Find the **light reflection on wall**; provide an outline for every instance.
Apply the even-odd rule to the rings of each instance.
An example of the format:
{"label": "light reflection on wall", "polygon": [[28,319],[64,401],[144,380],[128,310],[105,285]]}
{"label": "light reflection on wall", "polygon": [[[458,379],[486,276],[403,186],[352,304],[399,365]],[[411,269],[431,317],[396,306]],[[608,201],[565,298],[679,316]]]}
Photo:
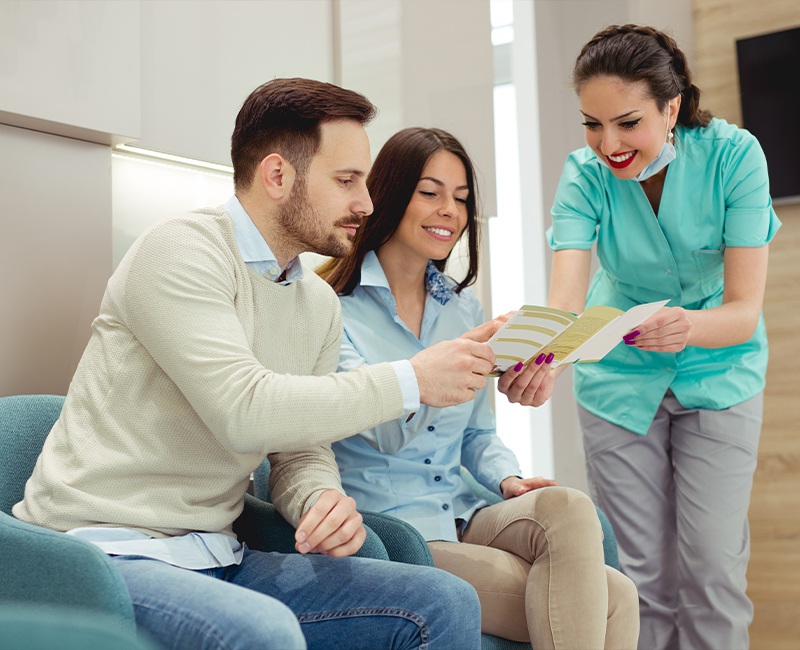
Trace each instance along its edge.
{"label": "light reflection on wall", "polygon": [[218,205],[225,202],[233,193],[233,183],[231,174],[217,173],[114,153],[112,157],[112,261],[115,268],[136,238],[152,225],[167,218],[193,209]]}

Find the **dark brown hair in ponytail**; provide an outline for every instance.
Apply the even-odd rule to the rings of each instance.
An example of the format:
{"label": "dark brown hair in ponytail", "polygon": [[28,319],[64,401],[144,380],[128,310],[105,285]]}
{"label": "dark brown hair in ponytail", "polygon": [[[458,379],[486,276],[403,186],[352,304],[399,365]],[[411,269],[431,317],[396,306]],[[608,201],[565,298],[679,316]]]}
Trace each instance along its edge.
{"label": "dark brown hair in ponytail", "polygon": [[677,122],[686,127],[705,127],[711,119],[711,113],[700,108],[700,91],[693,83],[685,55],[670,36],[652,27],[632,24],[610,26],[596,34],[583,48],[577,58],[572,77],[573,86],[578,93],[584,84],[597,76],[613,76],[628,82],[645,82],[659,110],[663,111],[668,101],[679,94],[683,96]]}

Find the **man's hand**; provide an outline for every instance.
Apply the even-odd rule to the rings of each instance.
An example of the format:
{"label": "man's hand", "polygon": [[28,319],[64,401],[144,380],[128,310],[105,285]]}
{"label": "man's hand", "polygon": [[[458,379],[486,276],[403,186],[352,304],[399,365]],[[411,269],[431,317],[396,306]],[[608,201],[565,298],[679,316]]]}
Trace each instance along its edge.
{"label": "man's hand", "polygon": [[462,334],[460,338],[472,340],[476,342],[483,343],[489,340],[517,311],[511,311],[494,318]]}
{"label": "man's hand", "polygon": [[441,342],[427,348],[412,357],[410,361],[415,372],[419,388],[420,402],[435,407],[445,407],[460,404],[474,399],[476,390],[484,388],[486,384],[486,376],[493,368],[495,357],[494,353],[488,345],[463,338]]}
{"label": "man's hand", "polygon": [[361,514],[357,512],[355,500],[333,489],[328,489],[321,494],[317,500],[301,518],[295,534],[295,549],[302,554],[309,553],[319,553],[333,557],[343,557],[351,555],[359,550],[366,539],[366,535]]}
{"label": "man's hand", "polygon": [[504,499],[509,499],[539,488],[558,485],[554,480],[541,477],[537,477],[522,479],[516,476],[509,476],[500,483],[500,488]]}
{"label": "man's hand", "polygon": [[536,359],[530,362],[527,367],[519,368],[520,364],[509,369],[498,379],[497,386],[498,391],[506,395],[510,403],[518,403],[522,405],[538,407],[545,403],[551,396],[554,388],[555,376],[550,365],[553,359],[551,354],[547,357],[543,354]]}

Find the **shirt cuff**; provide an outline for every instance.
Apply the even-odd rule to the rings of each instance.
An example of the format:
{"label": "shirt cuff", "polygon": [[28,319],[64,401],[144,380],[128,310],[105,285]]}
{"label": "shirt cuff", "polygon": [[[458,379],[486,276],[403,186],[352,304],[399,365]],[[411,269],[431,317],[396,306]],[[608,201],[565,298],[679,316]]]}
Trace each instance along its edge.
{"label": "shirt cuff", "polygon": [[403,400],[404,418],[420,409],[420,397],[418,384],[415,373],[409,360],[399,360],[390,362],[396,373],[400,386]]}

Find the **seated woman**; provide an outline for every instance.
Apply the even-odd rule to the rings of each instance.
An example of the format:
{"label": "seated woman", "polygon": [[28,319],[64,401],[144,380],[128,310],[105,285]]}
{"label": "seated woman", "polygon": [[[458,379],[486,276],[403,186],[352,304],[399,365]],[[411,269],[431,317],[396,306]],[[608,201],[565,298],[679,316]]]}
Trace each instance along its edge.
{"label": "seated woman", "polygon": [[[483,632],[518,641],[530,641],[536,649],[636,648],[639,626],[637,593],[630,579],[604,564],[601,527],[592,501],[581,492],[541,478],[522,479],[516,457],[497,437],[487,389],[468,404],[442,409],[424,407],[407,418],[391,422],[333,444],[344,487],[361,508],[397,516],[416,527],[427,540],[436,565],[472,583],[481,598]],[[410,357],[424,347],[465,334],[484,337],[499,324],[483,324],[483,309],[467,286],[476,278],[478,233],[477,194],[473,165],[463,147],[452,135],[438,129],[409,128],[391,137],[378,155],[367,180],[375,211],[358,233],[353,253],[347,258],[327,261],[318,271],[341,296],[344,324],[340,368]],[[553,388],[547,360],[537,359],[539,366],[525,371],[524,386],[508,387],[524,378],[518,367],[501,379],[506,394],[516,391],[514,401],[537,402],[529,393]],[[466,234],[469,242],[469,273],[460,284],[443,274],[444,265],[458,240]],[[459,475],[463,464],[481,484],[505,498],[493,506],[475,496]],[[525,399],[517,399],[531,386]]]}

